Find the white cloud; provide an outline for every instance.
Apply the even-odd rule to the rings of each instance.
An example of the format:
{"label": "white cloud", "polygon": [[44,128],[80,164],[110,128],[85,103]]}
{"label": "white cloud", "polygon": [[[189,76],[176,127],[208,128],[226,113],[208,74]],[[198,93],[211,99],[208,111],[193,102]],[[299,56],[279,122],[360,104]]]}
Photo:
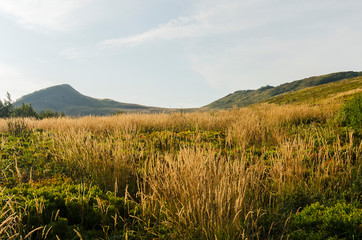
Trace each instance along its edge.
{"label": "white cloud", "polygon": [[166,23],[161,24],[156,27],[137,34],[111,39],[103,40],[97,44],[83,47],[64,49],[60,54],[71,59],[80,58],[86,56],[95,56],[101,54],[114,53],[114,49],[125,47],[133,47],[138,45],[156,41],[168,41],[188,38],[190,39],[207,36],[231,33],[252,28],[262,23],[263,19],[254,18],[252,22],[247,20],[248,11],[241,9],[247,5],[250,5],[252,1],[246,1],[242,2],[236,1],[227,1],[217,4],[211,4],[206,7],[200,7],[200,5],[194,9],[194,14],[193,14],[172,19]]}
{"label": "white cloud", "polygon": [[61,55],[65,56],[71,59],[75,59],[87,56],[95,56],[101,54],[106,54],[110,52],[114,53],[114,49],[125,47],[133,47],[147,42],[163,40],[171,40],[189,37],[195,37],[206,34],[207,31],[211,31],[208,23],[204,21],[210,13],[203,13],[205,14],[194,16],[182,17],[172,20],[165,24],[162,24],[155,28],[145,31],[145,32],[129,36],[112,39],[108,39],[100,42],[94,45],[82,47],[65,49],[61,51]]}
{"label": "white cloud", "polygon": [[[307,3],[300,3],[276,5],[263,8],[264,4],[260,5],[258,10],[246,8],[254,14],[245,18],[239,17],[233,19],[254,21],[260,18],[260,24],[256,24],[255,28],[235,34],[237,41],[224,42],[220,41],[216,44],[210,46],[214,49],[200,50],[200,45],[197,51],[188,53],[193,70],[197,73],[212,87],[226,91],[232,91],[236,89],[255,89],[267,84],[278,85],[284,82],[300,79],[305,77],[333,72],[351,70],[360,71],[357,65],[361,58],[358,54],[362,51],[360,46],[357,42],[361,40],[362,36],[359,31],[347,30],[350,28],[356,30],[356,25],[361,23],[350,20],[351,16],[346,17],[337,14],[343,4],[339,7],[327,5],[332,1],[323,1],[318,4]],[[355,12],[351,12],[352,16],[360,16]],[[350,22],[354,24],[345,24]]]}
{"label": "white cloud", "polygon": [[[149,43],[167,46],[170,54],[181,54],[187,56],[192,69],[212,87],[228,91],[238,89],[257,88],[265,84],[277,85],[283,82],[319,74],[342,70],[359,70],[354,67],[360,62],[359,52],[361,52],[358,42],[362,39],[359,31],[361,24],[358,20],[360,15],[357,9],[361,5],[360,1],[341,2],[337,0],[305,1],[292,0],[287,2],[279,0],[196,0],[192,10],[186,15],[175,18],[139,33],[112,39],[107,39],[96,44],[78,48],[71,48],[63,50],[61,54],[69,58],[75,59],[87,56],[93,56],[123,53],[121,49],[146,45],[139,51],[128,51],[136,55],[141,52],[145,55],[149,54]],[[356,60],[353,66],[347,56]],[[349,28],[358,31],[346,32]],[[176,48],[180,46],[186,46],[180,50]],[[170,47],[176,41],[180,43]],[[334,57],[337,53],[340,57]]]}
{"label": "white cloud", "polygon": [[74,23],[69,17],[79,8],[91,0],[1,0],[0,5],[0,14],[16,19],[16,21],[24,27],[29,29],[41,31],[65,31],[69,29]]}
{"label": "white cloud", "polygon": [[241,8],[245,7],[246,3],[250,5],[249,1],[242,2],[238,1],[225,1],[221,4],[209,4],[208,7],[198,7],[197,12],[193,15],[176,18],[171,20],[165,24],[162,24],[154,28],[141,33],[129,36],[106,40],[101,42],[99,46],[114,47],[128,45],[132,46],[156,40],[170,40],[184,38],[193,38],[213,34],[219,34],[239,31],[243,29],[248,29],[260,23],[257,20],[252,22],[243,20],[244,21],[237,21],[242,19],[241,15],[243,11],[240,12]]}
{"label": "white cloud", "polygon": [[195,37],[203,31],[208,28],[207,24],[204,22],[202,20],[204,16],[192,16],[188,17],[182,17],[172,20],[166,24],[161,25],[155,28],[149,30],[142,33],[120,38],[106,40],[101,42],[99,46],[106,46],[110,47],[114,46],[114,47],[126,45],[134,46],[148,41],[157,40],[169,40],[177,38],[190,37]]}
{"label": "white cloud", "polygon": [[0,74],[1,84],[0,99],[2,99],[6,96],[6,92],[9,92],[14,100],[24,95],[40,89],[52,84],[48,81],[44,81],[35,77],[30,76],[15,66],[3,63],[0,62]]}

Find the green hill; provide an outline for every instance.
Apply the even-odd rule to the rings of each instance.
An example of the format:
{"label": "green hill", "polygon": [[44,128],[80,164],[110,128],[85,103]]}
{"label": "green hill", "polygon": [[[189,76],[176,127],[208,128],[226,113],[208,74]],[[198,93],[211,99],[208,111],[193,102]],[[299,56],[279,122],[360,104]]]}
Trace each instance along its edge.
{"label": "green hill", "polygon": [[167,109],[165,109],[134,104],[122,103],[107,99],[96,99],[83,95],[67,84],[50,87],[24,96],[15,102],[15,107],[20,106],[23,102],[28,104],[30,103],[37,112],[38,111],[49,109],[59,113],[63,112],[67,115],[73,116],[92,115],[111,115],[118,111],[125,112],[159,112]]}
{"label": "green hill", "polygon": [[[256,90],[247,90],[237,91],[224,97],[201,108],[197,109],[182,109],[186,112],[198,110],[223,109],[231,108],[234,106],[243,107],[262,102],[281,104],[294,103],[312,103],[316,101],[326,100],[328,98],[337,98],[342,97],[354,91],[361,91],[362,85],[362,72],[351,72],[345,72],[333,73],[325,75],[312,77],[280,85],[276,87],[270,86],[262,87]],[[171,109],[152,107],[134,104],[122,103],[108,99],[96,99],[83,95],[67,84],[47,88],[24,96],[14,103],[15,107],[20,106],[23,102],[27,104],[31,103],[32,107],[38,112],[47,109],[55,111],[59,113],[63,112],[67,115],[73,116],[94,115],[111,115],[117,112],[134,112],[151,113],[162,112],[179,111],[179,109]]]}
{"label": "green hill", "polygon": [[207,105],[202,108],[207,109],[226,109],[231,108],[234,106],[243,107],[257,103],[266,101],[277,96],[287,93],[295,92],[299,90],[311,87],[322,85],[329,83],[337,82],[346,79],[351,79],[357,77],[362,76],[362,72],[343,72],[333,73],[325,75],[317,76],[312,77],[283,84],[276,87],[268,86],[262,87],[256,90],[247,90],[237,91]]}
{"label": "green hill", "polygon": [[362,92],[362,76],[349,79],[346,79],[339,81],[308,88],[293,92],[284,93],[266,100],[267,103],[284,104],[301,104],[305,103],[312,104],[317,104],[325,102],[338,101],[343,100],[353,94],[357,93]]}

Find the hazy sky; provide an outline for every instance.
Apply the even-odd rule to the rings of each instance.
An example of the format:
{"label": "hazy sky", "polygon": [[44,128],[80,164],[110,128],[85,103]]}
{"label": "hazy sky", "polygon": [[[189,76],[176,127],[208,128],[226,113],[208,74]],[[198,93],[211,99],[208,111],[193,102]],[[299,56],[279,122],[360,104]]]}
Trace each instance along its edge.
{"label": "hazy sky", "polygon": [[126,0],[0,0],[0,99],[4,98],[7,91],[16,99],[30,92],[54,85],[68,83],[85,95],[100,98],[109,98],[119,101],[153,106],[174,107],[197,107],[202,106],[237,90],[254,89],[267,85],[275,85],[315,75],[348,70],[362,71],[362,0],[356,0]]}

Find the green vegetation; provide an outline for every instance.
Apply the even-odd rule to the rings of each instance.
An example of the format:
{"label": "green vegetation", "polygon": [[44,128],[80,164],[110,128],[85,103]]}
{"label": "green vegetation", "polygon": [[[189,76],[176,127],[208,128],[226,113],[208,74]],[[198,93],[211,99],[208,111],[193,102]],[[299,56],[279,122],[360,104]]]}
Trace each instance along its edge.
{"label": "green vegetation", "polygon": [[[64,117],[38,118],[22,118],[34,114],[32,105],[23,104],[18,111],[20,118],[0,118],[0,239],[224,239],[362,239],[362,190],[361,77],[355,77],[276,96],[267,102],[244,108],[224,111],[147,114],[117,114],[105,117],[88,116],[77,118]],[[1,105],[0,112],[12,115],[17,112],[9,96]],[[341,75],[330,75],[325,78],[311,80],[318,82],[337,80]],[[54,116],[53,112],[44,111],[37,115]],[[267,86],[259,91],[271,91],[273,87]]]}
{"label": "green vegetation", "polygon": [[343,125],[352,128],[355,132],[361,136],[362,134],[362,93],[360,93],[345,103],[341,110],[340,114],[339,116]]}
{"label": "green vegetation", "polygon": [[7,95],[7,99],[3,99],[5,100],[3,101],[0,100],[0,117],[8,117],[12,114],[14,106],[13,106],[10,94],[8,92]]}
{"label": "green vegetation", "polygon": [[343,100],[356,93],[362,91],[362,77],[358,77],[349,79],[313,87],[294,92],[282,94],[269,99],[265,102],[271,103],[280,104],[311,104],[326,103],[329,101]]}
{"label": "green vegetation", "polygon": [[8,98],[3,101],[0,100],[0,118],[18,118],[16,117],[24,118],[28,118],[33,117],[39,119],[41,119],[53,117],[65,117],[64,113],[61,113],[60,115],[56,112],[49,110],[44,110],[39,113],[39,114],[34,110],[31,104],[32,103],[27,104],[23,103],[18,107],[14,107],[14,103],[12,101],[9,93],[8,92],[7,97]]}
{"label": "green vegetation", "polygon": [[14,119],[0,120],[0,162],[1,166],[0,187],[0,238],[27,239],[259,239],[307,239],[358,239],[362,238],[361,171],[361,137],[348,125],[342,122],[338,116],[356,104],[352,98],[341,107],[339,99],[326,105],[285,105],[263,104],[248,108],[219,112],[159,114],[155,115],[123,114],[111,117],[51,118],[39,121],[34,119]]}
{"label": "green vegetation", "polygon": [[79,233],[84,239],[109,238],[110,233],[119,239],[123,239],[128,234],[125,230],[125,226],[133,226],[137,222],[136,218],[131,218],[130,215],[137,216],[139,210],[134,202],[115,196],[115,194],[110,192],[104,193],[99,187],[83,184],[73,184],[70,179],[58,178],[33,183],[23,184],[11,189],[5,189],[0,193],[1,201],[9,203],[3,207],[4,215],[0,217],[2,221],[15,216],[20,219],[10,218],[13,222],[15,229],[9,229],[12,233],[21,232],[28,233],[35,229],[40,229],[32,234],[32,239],[72,239]]}
{"label": "green vegetation", "polygon": [[64,85],[53,86],[27,95],[15,102],[15,106],[21,106],[22,103],[31,104],[36,111],[44,111],[48,109],[58,112],[63,112],[67,115],[72,116],[97,115],[111,115],[118,111],[133,112],[160,112],[165,109],[160,108],[156,108],[133,104],[121,103],[107,99],[102,99],[102,100],[89,97],[81,94],[69,85],[63,84]]}
{"label": "green vegetation", "polygon": [[353,204],[339,203],[329,207],[322,205],[318,202],[307,207],[301,212],[293,216],[291,224],[292,233],[289,234],[289,239],[298,239],[302,240],[307,239],[315,240],[334,239],[357,239],[362,235],[359,228],[362,227],[361,223],[362,221],[362,209],[352,205]]}
{"label": "green vegetation", "polygon": [[[273,98],[282,94],[290,93],[307,88],[336,82],[346,79],[356,78],[362,76],[362,72],[340,72],[305,79],[283,84],[276,87],[268,86],[262,87],[256,90],[252,90],[236,91],[236,92],[218,100],[202,108],[207,109],[226,109],[234,107],[232,106],[243,107],[248,106],[257,103],[263,102]],[[270,101],[282,101],[277,98],[274,100]],[[359,81],[359,86],[361,86],[361,81]],[[311,94],[308,90],[305,91]],[[319,94],[316,96],[320,96]]]}

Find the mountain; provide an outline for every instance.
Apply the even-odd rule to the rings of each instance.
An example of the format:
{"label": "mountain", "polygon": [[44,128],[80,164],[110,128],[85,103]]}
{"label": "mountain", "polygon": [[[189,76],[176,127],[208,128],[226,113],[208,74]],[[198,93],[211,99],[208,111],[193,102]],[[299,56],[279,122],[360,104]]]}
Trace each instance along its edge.
{"label": "mountain", "polygon": [[243,107],[257,103],[264,102],[280,104],[291,103],[301,103],[317,101],[323,101],[329,98],[339,98],[353,93],[362,91],[362,72],[341,72],[307,78],[280,85],[276,87],[270,86],[262,87],[256,90],[247,90],[237,91],[207,105],[198,109],[171,109],[152,107],[134,104],[122,103],[108,99],[97,99],[83,95],[67,84],[55,86],[40,90],[22,97],[14,103],[15,107],[19,106],[23,103],[30,104],[37,112],[48,109],[59,113],[63,112],[67,115],[72,116],[95,115],[111,115],[117,112],[150,113],[178,111],[189,112],[197,110],[226,109],[231,108],[234,106]]}
{"label": "mountain", "polygon": [[63,112],[67,115],[73,116],[94,115],[111,115],[117,112],[145,112],[149,113],[154,112],[160,112],[167,109],[146,106],[134,104],[122,103],[107,99],[97,99],[83,95],[67,84],[63,84],[40,90],[24,96],[17,100],[14,104],[15,107],[19,106],[23,103],[27,104],[31,103],[32,107],[38,112],[47,109],[55,111],[59,113]]}
{"label": "mountain", "polygon": [[297,91],[290,92],[278,95],[267,100],[264,102],[270,103],[279,104],[277,105],[286,104],[315,104],[335,102],[340,102],[344,100],[352,95],[362,92],[362,76],[357,76],[359,77],[350,78],[330,83],[307,88]]}
{"label": "mountain", "polygon": [[213,109],[226,109],[231,108],[234,106],[243,107],[257,103],[266,101],[274,97],[288,93],[295,92],[307,88],[322,85],[329,83],[337,82],[345,79],[349,79],[357,77],[362,76],[362,72],[354,72],[350,71],[348,72],[341,72],[307,78],[280,85],[276,87],[268,86],[262,87],[256,90],[245,90],[237,91],[207,105],[201,108],[206,110]]}

